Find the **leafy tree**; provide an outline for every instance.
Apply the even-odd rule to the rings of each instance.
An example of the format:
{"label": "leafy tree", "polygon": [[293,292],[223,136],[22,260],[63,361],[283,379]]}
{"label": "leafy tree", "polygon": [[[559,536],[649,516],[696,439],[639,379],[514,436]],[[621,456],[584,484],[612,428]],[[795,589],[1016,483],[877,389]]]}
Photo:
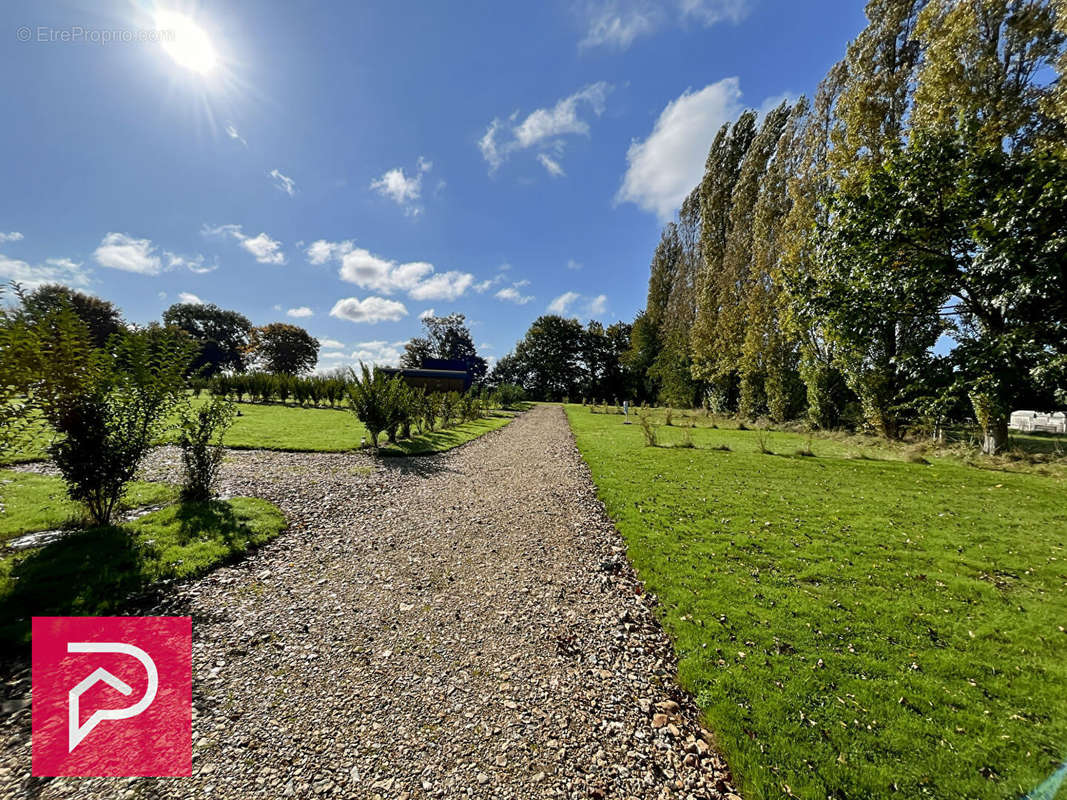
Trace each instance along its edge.
{"label": "leafy tree", "polygon": [[654,401],[658,397],[660,390],[659,376],[652,370],[662,348],[658,332],[650,320],[646,312],[641,312],[636,317],[631,327],[630,346],[623,359],[625,366],[635,378],[636,392],[636,399],[642,402]]}
{"label": "leafy tree", "polygon": [[60,309],[69,306],[88,328],[93,347],[104,347],[110,336],[126,330],[120,311],[110,302],[59,284],[45,284],[26,294],[22,300],[22,307],[31,325]]}
{"label": "leafy tree", "polygon": [[[945,324],[958,344],[953,354],[959,381],[969,396],[984,433],[983,451],[994,454],[1006,444],[1008,414],[1035,374],[1050,370],[1067,348],[1067,270],[1067,159],[1051,152],[1006,152],[1000,148],[943,136],[923,135],[872,175],[862,195],[843,194],[835,200],[836,222],[825,234],[824,254],[840,281],[824,287],[827,313],[854,353],[861,337],[875,344],[890,341],[879,332],[892,325],[897,332],[896,343],[909,342],[908,348],[888,355],[894,362],[880,365],[877,379],[884,382],[899,377],[903,366],[923,356]],[[946,318],[944,325],[935,321],[939,312]]]}
{"label": "leafy tree", "polygon": [[968,2],[930,1],[920,14],[916,34],[923,42],[923,57],[914,98],[913,131],[922,132],[968,131],[984,147],[1030,147],[1042,141],[1062,146],[1065,128],[1063,119],[1056,116],[1053,99],[1062,81],[1048,79],[1058,66],[1062,69],[1067,25],[1062,18],[1066,10],[1047,0],[972,0]]}
{"label": "leafy tree", "polygon": [[527,377],[524,364],[520,362],[514,353],[509,353],[496,361],[487,381],[492,387],[498,387],[508,384],[522,386],[526,385]]}
{"label": "leafy tree", "polygon": [[213,304],[178,303],[171,306],[162,314],[165,325],[184,331],[198,346],[198,351],[189,366],[190,372],[205,377],[210,377],[221,371],[244,372],[248,365],[252,327],[251,322],[243,315],[235,311],[222,309]]}
{"label": "leafy tree", "polygon": [[826,154],[839,182],[846,188],[856,188],[871,169],[877,168],[902,138],[921,52],[915,33],[920,11],[928,0],[868,0],[865,11],[869,23],[848,47],[840,75],[843,80],[834,110],[835,118],[830,130],[834,145]]}
{"label": "leafy tree", "polygon": [[416,337],[407,343],[401,362],[402,367],[419,368],[424,358],[434,358],[464,361],[475,383],[480,383],[484,378],[488,369],[486,361],[478,355],[463,314],[455,313],[442,317],[431,316],[423,319],[426,337]]}
{"label": "leafy tree", "polygon": [[763,178],[753,212],[751,281],[746,301],[746,322],[739,366],[741,389],[739,404],[741,413],[753,418],[765,409],[778,422],[790,417],[796,404],[799,386],[797,344],[794,334],[783,321],[785,302],[782,284],[784,226],[793,202],[788,191],[788,179],[798,168],[802,155],[803,127],[808,111],[807,100],[802,98],[792,109]]}
{"label": "leafy tree", "polygon": [[523,375],[522,385],[534,398],[546,400],[559,400],[566,396],[577,396],[584,378],[584,367],[582,359],[584,332],[581,324],[577,320],[555,315],[544,315],[535,320],[515,349],[512,363],[515,371]]}
{"label": "leafy tree", "polygon": [[763,303],[749,303],[757,275],[753,271],[753,235],[756,205],[769,159],[773,156],[790,111],[784,103],[768,114],[744,155],[732,193],[726,247],[718,274],[710,277],[704,298],[717,308],[714,327],[710,331],[710,341],[706,342],[702,367],[705,377],[721,385],[734,385],[738,383],[746,326],[764,321],[750,318],[752,313],[764,315],[770,311]]}
{"label": "leafy tree", "polygon": [[171,413],[185,400],[185,370],[192,353],[187,338],[158,326],[128,332],[117,338],[108,350],[93,349],[88,327],[68,308],[54,312],[38,327],[43,369],[34,393],[35,406],[57,435],[47,449],[67,484],[68,496],[84,505],[93,524],[108,525],[150,447],[165,430]]}
{"label": "leafy tree", "polygon": [[[690,336],[690,353],[694,378],[706,381],[722,374],[714,344],[719,317],[718,293],[731,226],[732,197],[745,156],[756,135],[756,112],[746,110],[732,126],[724,126],[716,136],[707,159],[704,177],[700,185],[701,231],[701,248],[702,264],[697,276],[697,301],[696,314]],[[714,406],[725,406],[731,388],[722,381],[708,386]]]}
{"label": "leafy tree", "polygon": [[[0,452],[4,451],[18,439],[25,425],[31,405],[30,393],[42,367],[40,344],[35,326],[29,324],[24,313],[0,304]],[[21,291],[17,285],[12,285],[13,292],[21,298]],[[0,301],[4,296],[6,287],[0,286]],[[69,318],[73,323],[73,314]]]}
{"label": "leafy tree", "polygon": [[318,361],[319,341],[301,327],[285,323],[275,322],[262,327],[254,328],[251,333],[251,350],[255,358],[269,372],[287,375],[298,375],[312,370]]}
{"label": "leafy tree", "polygon": [[581,357],[584,368],[584,382],[580,389],[582,396],[587,398],[604,397],[630,397],[629,375],[623,363],[624,356],[629,346],[630,326],[625,323],[616,323],[606,328],[598,321],[590,320],[584,332],[581,345],[582,351]]}
{"label": "leafy tree", "polygon": [[854,396],[847,387],[838,365],[835,340],[826,329],[825,321],[804,298],[800,289],[818,280],[819,263],[815,253],[816,240],[811,231],[827,224],[829,212],[826,200],[834,189],[834,175],[829,161],[837,125],[836,106],[846,84],[847,71],[842,61],[830,69],[819,85],[810,109],[797,133],[796,167],[787,181],[789,209],[784,220],[780,236],[781,255],[780,266],[783,295],[782,330],[798,342],[799,371],[805,386],[808,421],[823,430],[836,426],[846,405]]}

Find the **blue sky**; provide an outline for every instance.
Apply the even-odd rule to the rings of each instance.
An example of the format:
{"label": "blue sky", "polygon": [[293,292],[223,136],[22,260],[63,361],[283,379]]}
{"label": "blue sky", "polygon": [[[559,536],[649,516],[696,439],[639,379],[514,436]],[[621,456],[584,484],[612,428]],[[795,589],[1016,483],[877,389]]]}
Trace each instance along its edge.
{"label": "blue sky", "polygon": [[[243,312],[257,325],[279,320],[300,323],[324,342],[321,368],[364,360],[391,361],[426,311],[466,313],[482,355],[499,358],[546,309],[601,321],[629,320],[644,303],[649,261],[663,223],[698,179],[715,129],[747,106],[759,108],[810,91],[864,24],[859,2],[796,3],[779,0],[591,0],[587,3],[433,2],[132,2],[125,0],[44,3],[7,1],[0,38],[0,73],[6,120],[0,127],[0,280],[59,280],[114,301],[134,322],[147,322],[187,295]],[[207,51],[189,19],[211,43]]]}

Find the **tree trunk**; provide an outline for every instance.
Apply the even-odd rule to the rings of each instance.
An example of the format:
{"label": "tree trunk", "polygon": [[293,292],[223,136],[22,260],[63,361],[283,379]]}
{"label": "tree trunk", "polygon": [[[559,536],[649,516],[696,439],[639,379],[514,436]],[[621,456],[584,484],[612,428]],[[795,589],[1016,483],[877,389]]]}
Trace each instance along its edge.
{"label": "tree trunk", "polygon": [[987,420],[983,428],[982,453],[990,455],[996,455],[1008,446],[1008,417],[1001,415],[997,415]]}

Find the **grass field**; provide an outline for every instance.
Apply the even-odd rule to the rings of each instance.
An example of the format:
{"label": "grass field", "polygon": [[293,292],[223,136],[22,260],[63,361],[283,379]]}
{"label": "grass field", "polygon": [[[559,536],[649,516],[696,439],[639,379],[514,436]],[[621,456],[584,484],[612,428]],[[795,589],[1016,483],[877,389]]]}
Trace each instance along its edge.
{"label": "grass field", "polygon": [[[69,499],[63,482],[58,478],[0,469],[0,548],[10,539],[25,533],[82,525],[84,521],[80,506]],[[124,507],[131,508],[172,502],[177,496],[177,488],[166,484],[135,482],[130,487],[125,499]]]}
{"label": "grass field", "polygon": [[[286,524],[282,513],[268,501],[251,498],[236,498],[226,501],[172,505],[146,515],[120,527],[97,528],[76,532],[42,548],[5,554],[0,560],[0,642],[28,642],[31,615],[106,615],[119,611],[127,597],[160,582],[197,576],[264,543],[280,533]],[[59,485],[58,479],[44,478]]]}
{"label": "grass field", "polygon": [[[227,433],[224,442],[226,446],[239,449],[261,449],[291,451],[342,452],[358,448],[363,438],[368,436],[365,428],[351,412],[342,409],[306,408],[291,405],[239,403],[240,413]],[[381,455],[420,455],[445,451],[506,425],[513,415],[508,412],[493,412],[491,416],[419,436],[381,448]],[[8,453],[0,455],[0,465],[46,459],[47,433],[37,428],[36,435]]]}
{"label": "grass field", "polygon": [[[600,494],[628,544],[630,557],[648,589],[660,598],[660,616],[676,644],[681,683],[694,693],[747,799],[792,796],[806,798],[1020,798],[1053,773],[1067,754],[1067,482],[1058,477],[979,469],[946,458],[911,464],[907,451],[814,438],[814,457],[797,455],[809,445],[804,435],[701,428],[688,431],[694,447],[645,447],[640,426],[571,405],[567,413]],[[663,443],[685,444],[684,430],[660,428]]]}

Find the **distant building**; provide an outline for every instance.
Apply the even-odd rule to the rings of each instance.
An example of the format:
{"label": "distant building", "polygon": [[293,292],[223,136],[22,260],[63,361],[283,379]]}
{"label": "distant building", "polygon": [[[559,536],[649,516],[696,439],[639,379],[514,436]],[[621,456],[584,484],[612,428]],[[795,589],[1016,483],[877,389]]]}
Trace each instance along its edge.
{"label": "distant building", "polygon": [[420,368],[403,368],[399,369],[378,367],[384,374],[400,377],[409,385],[416,388],[424,388],[429,392],[448,392],[453,391],[464,392],[472,385],[472,375],[467,365],[463,360],[433,359],[424,359]]}
{"label": "distant building", "polygon": [[1022,432],[1041,432],[1067,434],[1067,416],[1064,412],[1046,413],[1019,410],[1011,413],[1009,423],[1010,429]]}

